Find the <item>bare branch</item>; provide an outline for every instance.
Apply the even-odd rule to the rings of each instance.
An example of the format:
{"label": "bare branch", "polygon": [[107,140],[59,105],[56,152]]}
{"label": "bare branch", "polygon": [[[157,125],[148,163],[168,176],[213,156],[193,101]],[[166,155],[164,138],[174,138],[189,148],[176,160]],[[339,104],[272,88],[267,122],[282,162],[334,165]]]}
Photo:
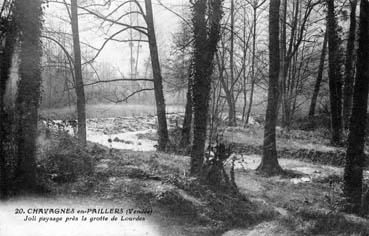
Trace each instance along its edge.
{"label": "bare branch", "polygon": [[144,81],[153,82],[153,79],[140,78],[136,79],[130,79],[120,78],[120,79],[104,80],[100,80],[85,84],[83,85],[85,86],[89,86],[101,83],[107,83],[123,81],[131,81],[129,82],[138,81]]}
{"label": "bare branch", "polygon": [[115,101],[108,98],[104,98],[111,102],[118,103],[124,102],[128,102],[128,99],[135,95],[136,94],[140,93],[141,92],[148,91],[152,91],[155,89],[153,88],[143,88],[145,89],[141,89],[134,92],[122,99],[116,100]]}
{"label": "bare branch", "polygon": [[157,0],[157,1],[159,4],[161,6],[172,13],[178,17],[184,22],[192,29],[192,24],[186,19],[178,13],[168,7],[161,2],[161,0]]}

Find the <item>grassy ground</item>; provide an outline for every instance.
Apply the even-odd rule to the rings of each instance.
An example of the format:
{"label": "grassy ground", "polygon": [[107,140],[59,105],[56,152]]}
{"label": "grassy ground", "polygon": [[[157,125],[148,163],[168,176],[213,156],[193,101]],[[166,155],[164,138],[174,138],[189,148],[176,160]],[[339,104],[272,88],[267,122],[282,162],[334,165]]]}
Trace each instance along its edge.
{"label": "grassy ground", "polygon": [[[280,157],[292,159],[297,159],[309,162],[332,165],[341,167],[344,166],[345,156],[345,149],[341,147],[334,147],[330,145],[328,131],[324,129],[312,131],[292,130],[287,132],[277,129],[277,146],[278,154]],[[262,154],[263,135],[263,127],[259,126],[253,126],[245,128],[228,128],[221,132],[225,141],[234,144],[234,151],[243,154]]]}
{"label": "grassy ground", "polygon": [[[342,170],[338,168],[311,164],[300,161],[280,158],[281,167],[291,172],[288,176],[267,177],[259,175],[254,171],[260,160],[259,156],[244,156],[246,165],[236,169],[236,182],[243,197],[219,192],[214,192],[199,183],[188,175],[189,163],[189,157],[155,152],[138,152],[123,150],[110,150],[105,147],[90,143],[87,149],[78,155],[78,160],[81,155],[89,155],[94,162],[93,173],[78,176],[72,181],[47,183],[52,198],[84,199],[88,201],[122,205],[126,204],[144,207],[150,207],[154,209],[155,226],[159,231],[161,235],[224,235],[228,236],[241,235],[369,235],[369,224],[366,219],[338,212],[341,196],[341,186]],[[309,181],[293,181],[303,177],[309,178]],[[74,154],[76,150],[69,148]],[[66,149],[62,147],[59,152]],[[66,143],[70,147],[72,143]]]}
{"label": "grassy ground", "polygon": [[[243,162],[236,174],[236,181],[240,191],[253,201],[262,202],[278,211],[281,216],[251,228],[233,231],[228,235],[369,235],[369,221],[363,218],[345,214],[340,212],[343,200],[342,195],[342,179],[343,175],[342,162],[344,155],[344,149],[330,146],[328,138],[324,130],[313,131],[309,132],[296,130],[285,133],[277,131],[277,143],[280,164],[282,168],[288,171],[290,175],[267,178],[259,175],[254,171],[260,162],[261,148],[263,133],[262,127],[249,127],[245,129],[235,128],[224,131],[224,139],[235,144],[242,156]],[[333,163],[336,167],[328,165]]]}
{"label": "grassy ground", "polygon": [[[239,171],[236,175],[237,184],[243,194],[253,201],[258,201],[272,207],[281,214],[272,220],[250,229],[246,229],[245,232],[254,231],[255,235],[368,235],[369,231],[369,223],[365,219],[341,213],[338,211],[342,200],[341,195],[341,183],[342,171],[333,171],[329,169],[324,170],[321,166],[313,166],[299,162],[280,159],[281,167],[296,174],[295,176],[280,176],[268,178],[258,175],[252,169]],[[293,181],[295,180],[302,179],[301,175],[310,181]],[[314,176],[315,171],[327,174]],[[305,171],[312,173],[310,177]]]}
{"label": "grassy ground", "polygon": [[[242,166],[236,170],[236,181],[242,196],[211,192],[209,188],[200,184],[187,173],[190,161],[188,157],[165,153],[113,150],[90,143],[88,149],[83,152],[93,160],[93,174],[78,176],[72,181],[62,183],[46,182],[54,197],[88,199],[95,201],[106,201],[118,204],[126,202],[136,205],[153,207],[157,225],[163,235],[223,235],[227,236],[276,235],[369,235],[369,224],[367,219],[338,212],[342,201],[341,195],[342,169],[322,164],[330,163],[325,159],[339,156],[342,150],[330,146],[325,130],[320,130],[312,132],[298,131],[283,132],[279,130],[277,136],[279,149],[286,150],[279,155],[281,167],[289,171],[290,175],[269,178],[258,174],[254,171],[260,160],[260,147],[263,137],[263,130],[261,126],[255,126],[244,129],[236,128],[227,130],[222,134],[226,140],[237,144],[246,161],[246,167]],[[154,107],[122,105],[113,107],[111,112],[103,112],[104,106],[90,106],[89,117],[102,117],[144,115],[155,111]],[[329,153],[317,156],[317,162],[306,157],[312,153]],[[65,110],[57,110],[56,117],[65,114]],[[309,181],[295,181],[306,177]],[[50,110],[46,114],[53,114]]]}
{"label": "grassy ground", "polygon": [[66,134],[54,131],[49,138],[50,142],[39,143],[39,158],[38,165],[39,175],[42,179],[40,189],[59,202],[68,199],[73,202],[85,199],[94,203],[104,202],[110,204],[138,206],[142,208],[150,207],[154,209],[154,225],[162,233],[158,235],[221,235],[224,231],[237,227],[248,227],[273,217],[276,213],[274,209],[257,202],[253,203],[240,194],[214,191],[188,175],[189,163],[189,157],[155,152],[137,152],[125,150],[113,150],[90,142],[85,150],[81,150],[76,144],[76,140]]}

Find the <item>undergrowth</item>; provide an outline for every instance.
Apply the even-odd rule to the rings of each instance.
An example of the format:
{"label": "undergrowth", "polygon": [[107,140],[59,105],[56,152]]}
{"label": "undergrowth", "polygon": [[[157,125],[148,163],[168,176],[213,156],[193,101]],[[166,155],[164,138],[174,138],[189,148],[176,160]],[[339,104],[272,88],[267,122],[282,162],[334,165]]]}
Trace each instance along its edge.
{"label": "undergrowth", "polygon": [[37,166],[37,173],[40,183],[45,191],[52,191],[56,184],[59,184],[75,182],[80,178],[90,176],[92,176],[94,172],[94,149],[89,149],[81,148],[78,144],[78,140],[67,133],[63,131],[51,131],[45,128],[46,129],[41,129],[39,137],[37,141],[38,146],[38,150],[36,162]]}
{"label": "undergrowth", "polygon": [[329,236],[344,235],[369,235],[369,226],[366,220],[361,218],[336,212],[323,210],[319,210],[305,207],[299,209],[294,213],[290,216],[283,219],[282,222],[285,226],[298,233],[298,235],[325,235]]}

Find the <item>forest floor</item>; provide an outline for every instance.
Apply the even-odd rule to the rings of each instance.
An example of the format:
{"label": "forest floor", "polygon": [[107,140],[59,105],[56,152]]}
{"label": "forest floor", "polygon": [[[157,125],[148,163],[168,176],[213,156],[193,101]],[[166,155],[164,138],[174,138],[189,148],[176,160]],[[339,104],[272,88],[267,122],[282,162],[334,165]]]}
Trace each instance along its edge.
{"label": "forest floor", "polygon": [[[48,182],[48,186],[56,197],[81,200],[85,199],[97,203],[129,205],[154,208],[154,215],[148,223],[149,235],[222,235],[226,236],[247,235],[369,235],[369,223],[368,219],[338,212],[341,204],[342,165],[344,149],[330,146],[324,130],[309,132],[297,130],[287,132],[277,131],[280,166],[290,174],[270,178],[254,172],[260,161],[263,127],[257,124],[244,128],[227,128],[222,131],[222,139],[234,144],[236,154],[235,169],[235,180],[241,194],[247,198],[234,200],[231,195],[214,194],[188,175],[190,158],[186,156],[156,152],[154,146],[156,139],[155,131],[155,116],[141,114],[127,117],[89,119],[87,123],[89,143],[87,153],[93,157],[94,175],[78,177],[75,181],[61,184]],[[172,129],[182,122],[180,115],[172,114],[167,118]],[[42,156],[46,156],[51,145],[44,136],[41,141]]]}

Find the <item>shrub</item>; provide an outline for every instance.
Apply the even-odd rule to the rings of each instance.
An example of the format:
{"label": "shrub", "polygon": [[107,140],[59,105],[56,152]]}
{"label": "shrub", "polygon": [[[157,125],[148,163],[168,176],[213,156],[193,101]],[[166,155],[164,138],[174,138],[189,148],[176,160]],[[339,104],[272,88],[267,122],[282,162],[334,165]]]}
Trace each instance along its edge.
{"label": "shrub", "polygon": [[39,177],[59,183],[75,182],[79,176],[91,175],[93,173],[94,165],[92,156],[82,148],[78,146],[77,140],[65,133],[57,133],[52,136],[50,142],[43,142],[40,146],[41,152],[39,153],[39,157],[37,161],[37,168]]}

